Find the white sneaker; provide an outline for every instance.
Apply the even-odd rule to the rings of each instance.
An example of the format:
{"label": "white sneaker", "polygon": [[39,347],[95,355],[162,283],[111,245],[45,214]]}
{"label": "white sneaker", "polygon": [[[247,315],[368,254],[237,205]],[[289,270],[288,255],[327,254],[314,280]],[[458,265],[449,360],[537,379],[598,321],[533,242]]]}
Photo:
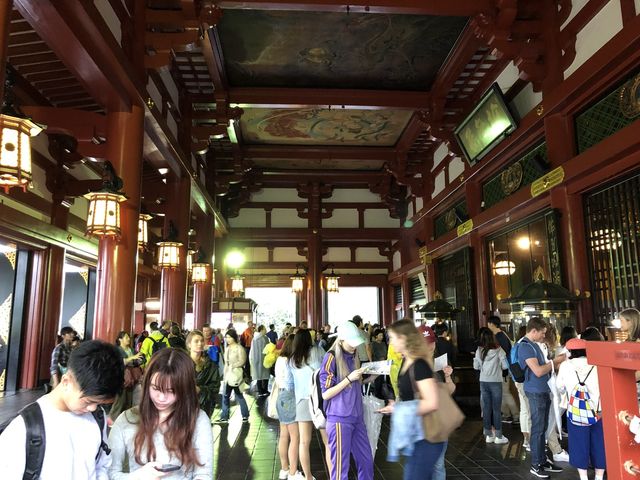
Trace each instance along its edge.
{"label": "white sneaker", "polygon": [[494,442],[496,444],[506,444],[510,441],[503,435],[499,437],[495,437]]}
{"label": "white sneaker", "polygon": [[304,480],[304,475],[302,472],[298,471],[295,471],[297,472],[293,475],[288,474],[287,476],[287,480]]}
{"label": "white sneaker", "polygon": [[491,435],[487,435],[485,438],[485,442],[489,444],[490,443],[494,443],[495,439],[495,437]]}
{"label": "white sneaker", "polygon": [[287,469],[283,470],[282,469],[279,471],[278,478],[280,480],[288,480],[288,471]]}
{"label": "white sneaker", "polygon": [[530,445],[529,441],[525,440],[523,442],[523,447],[524,447],[526,451],[530,452]]}
{"label": "white sneaker", "polygon": [[567,452],[564,450],[557,454],[553,454],[553,461],[556,462],[569,462],[569,456]]}

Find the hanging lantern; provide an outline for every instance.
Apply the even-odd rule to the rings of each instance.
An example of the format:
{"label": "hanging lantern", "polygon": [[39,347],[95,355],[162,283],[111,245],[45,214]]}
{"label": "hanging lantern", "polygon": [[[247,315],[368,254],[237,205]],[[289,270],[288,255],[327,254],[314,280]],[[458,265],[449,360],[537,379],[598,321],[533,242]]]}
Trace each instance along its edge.
{"label": "hanging lantern", "polygon": [[191,279],[194,284],[199,283],[205,283],[210,282],[211,276],[211,265],[206,263],[194,263],[192,266]]}
{"label": "hanging lantern", "polygon": [[158,250],[158,267],[163,268],[176,268],[180,266],[180,249],[183,245],[182,243],[170,241],[157,242]]}
{"label": "hanging lantern", "polygon": [[340,277],[334,273],[333,268],[331,272],[328,276],[326,274],[327,292],[331,292],[335,293],[339,292],[339,283],[338,281]]}
{"label": "hanging lantern", "polygon": [[194,250],[190,249],[187,251],[186,260],[187,271],[190,275],[191,274],[193,266],[193,256],[196,252]]}
{"label": "hanging lantern", "polygon": [[239,296],[244,292],[244,282],[243,284],[244,277],[243,277],[238,273],[231,278],[232,281],[231,290],[234,297]]}
{"label": "hanging lantern", "polygon": [[120,203],[127,199],[123,194],[107,190],[102,190],[95,192],[89,192],[83,196],[89,200],[89,206],[87,220],[87,224],[85,232],[87,236],[104,237],[119,237],[121,232],[120,219]]}
{"label": "hanging lantern", "polygon": [[291,290],[294,293],[299,293],[303,291],[304,285],[304,281],[306,277],[302,274],[300,274],[296,269],[296,274],[290,277],[292,281]]}
{"label": "hanging lantern", "polygon": [[516,267],[513,261],[502,260],[496,262],[494,266],[494,270],[497,275],[504,276],[514,274]]}
{"label": "hanging lantern", "polygon": [[142,250],[146,249],[148,242],[148,221],[153,218],[151,215],[142,213],[139,215],[138,230],[138,238],[137,240],[138,248]]}

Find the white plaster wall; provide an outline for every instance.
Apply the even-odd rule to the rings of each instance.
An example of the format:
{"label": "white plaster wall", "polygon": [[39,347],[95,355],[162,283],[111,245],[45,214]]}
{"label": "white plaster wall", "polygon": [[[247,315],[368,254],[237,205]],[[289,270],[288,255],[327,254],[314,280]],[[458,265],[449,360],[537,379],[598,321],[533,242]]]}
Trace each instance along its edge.
{"label": "white plaster wall", "polygon": [[122,35],[120,22],[116,14],[110,5],[108,0],[94,0],[94,4],[107,25],[111,31],[118,44],[121,44],[121,39]]}
{"label": "white plaster wall", "polygon": [[370,209],[364,211],[364,224],[365,228],[398,228],[400,225],[399,219],[395,219],[390,216],[388,210],[376,209]]}
{"label": "white plaster wall", "polygon": [[4,193],[0,193],[0,202],[4,203],[7,206],[27,215],[38,219],[46,223],[50,223],[50,217],[48,214],[42,213],[37,210],[30,207],[22,203],[15,200]]}
{"label": "white plaster wall", "polygon": [[640,14],[640,0],[635,0],[635,8],[636,14]]}
{"label": "white plaster wall", "polygon": [[413,201],[412,203],[411,198],[408,202],[408,211],[407,218],[411,218],[414,214]]}
{"label": "white plaster wall", "polygon": [[251,200],[254,202],[296,202],[305,203],[308,201],[299,197],[296,188],[289,189],[265,188],[258,192],[252,194]]}
{"label": "white plaster wall", "polygon": [[168,67],[163,67],[157,70],[171,98],[172,103],[174,108],[179,108],[179,97],[178,90],[176,86],[175,82],[172,77]]}
{"label": "white plaster wall", "polygon": [[510,89],[515,82],[519,76],[519,72],[517,67],[512,63],[514,62],[509,62],[501,73],[496,80],[503,94]]}
{"label": "white plaster wall", "polygon": [[268,249],[265,247],[250,247],[244,249],[243,252],[246,262],[268,262]]}
{"label": "white plaster wall", "polygon": [[401,255],[399,251],[395,251],[393,255],[392,260],[393,270],[395,271],[401,268]]}
{"label": "white plaster wall", "polygon": [[564,28],[575,16],[589,1],[590,0],[572,0],[572,9],[570,14],[566,21],[565,21],[561,27],[562,28]]}
{"label": "white plaster wall", "polygon": [[30,189],[31,192],[44,199],[50,202],[52,201],[52,196],[46,186],[46,174],[45,170],[41,168],[37,165],[32,163],[32,182],[33,188]]}
{"label": "white plaster wall", "polygon": [[442,142],[434,152],[433,157],[434,161],[432,170],[434,170],[442,161],[447,155],[448,154],[448,150],[447,146],[443,143]]}
{"label": "white plaster wall", "polygon": [[464,172],[465,166],[464,160],[459,157],[455,157],[450,161],[448,166],[449,172],[449,177],[451,181],[452,181],[458,177]]}
{"label": "white plaster wall", "polygon": [[322,219],[322,226],[325,228],[358,228],[358,211],[353,209],[334,209],[330,218]]}
{"label": "white plaster wall", "polygon": [[573,73],[587,60],[616,34],[622,29],[622,19],[619,1],[610,1],[582,30],[576,37],[576,56],[573,63],[565,72],[565,79]]}
{"label": "white plaster wall", "polygon": [[[387,268],[381,269],[379,268],[373,269],[355,268],[353,269],[340,269],[340,271],[335,273],[339,275],[358,274],[385,274],[389,273]],[[342,287],[339,288],[342,290]]]}
{"label": "white plaster wall", "polygon": [[347,262],[351,260],[351,253],[349,247],[331,247],[327,249],[327,254],[323,256],[323,261],[328,262],[337,262],[342,261]]}
{"label": "white plaster wall", "polygon": [[380,254],[377,247],[360,247],[356,249],[356,261],[368,262],[372,261],[377,262],[375,261],[385,262],[387,261],[387,257]]}
{"label": "white plaster wall", "polygon": [[380,198],[379,195],[371,192],[367,189],[334,189],[332,196],[328,201],[333,202],[353,202],[366,203],[380,202]]}
{"label": "white plaster wall", "polygon": [[306,261],[305,257],[298,254],[298,251],[296,247],[278,247],[274,248],[273,257],[274,262],[289,262]]}
{"label": "white plaster wall", "polygon": [[173,116],[174,115],[169,114],[166,119],[168,127],[174,138],[177,138],[177,124]]}
{"label": "white plaster wall", "polygon": [[420,196],[418,197],[416,197],[416,212],[418,212],[423,208],[424,204],[423,198]]}
{"label": "white plaster wall", "polygon": [[69,210],[70,213],[78,217],[86,220],[88,212],[88,200],[83,197],[76,197],[74,202],[71,206]]}
{"label": "white plaster wall", "polygon": [[240,210],[238,217],[232,218],[229,219],[229,224],[231,228],[251,227],[256,228],[262,228],[266,227],[266,216],[263,209],[244,208]]}
{"label": "white plaster wall", "polygon": [[432,199],[433,198],[441,192],[445,187],[445,175],[444,171],[440,171],[434,180],[434,190],[432,195]]}
{"label": "white plaster wall", "polygon": [[531,83],[528,83],[525,87],[513,100],[513,105],[519,118],[522,118],[526,115],[542,101],[542,92],[533,92],[533,87]]}
{"label": "white plaster wall", "polygon": [[298,212],[294,209],[273,209],[271,215],[271,226],[274,227],[302,228],[306,228],[308,225],[308,219],[298,217]]}

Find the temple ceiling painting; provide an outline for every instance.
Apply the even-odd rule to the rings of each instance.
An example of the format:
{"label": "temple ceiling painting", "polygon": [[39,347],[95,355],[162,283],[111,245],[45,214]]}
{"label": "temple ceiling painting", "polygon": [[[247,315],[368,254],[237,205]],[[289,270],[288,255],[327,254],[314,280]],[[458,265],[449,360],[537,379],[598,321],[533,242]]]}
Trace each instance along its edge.
{"label": "temple ceiling painting", "polygon": [[336,110],[307,108],[303,109],[282,109],[246,108],[240,122],[244,142],[251,144],[311,145],[340,146],[394,146],[414,112],[405,110]]}
{"label": "temple ceiling painting", "polygon": [[224,56],[226,72],[231,86],[244,87],[288,87],[377,89],[428,91],[436,75],[466,24],[467,18],[457,17],[281,11],[227,10],[218,26]]}

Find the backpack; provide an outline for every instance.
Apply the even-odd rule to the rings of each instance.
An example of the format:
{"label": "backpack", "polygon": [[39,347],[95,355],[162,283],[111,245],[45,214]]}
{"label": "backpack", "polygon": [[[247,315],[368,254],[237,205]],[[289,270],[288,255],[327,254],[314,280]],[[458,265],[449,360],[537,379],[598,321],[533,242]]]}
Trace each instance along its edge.
{"label": "backpack", "polygon": [[160,340],[156,340],[150,336],[148,337],[152,342],[151,355],[152,355],[158,352],[167,346],[164,340],[167,337],[163,336]]}
{"label": "backpack", "polygon": [[[510,353],[509,364],[509,370],[513,379],[517,383],[523,383],[525,380],[525,370],[521,367],[518,359],[518,355],[519,349],[523,342],[523,339],[514,344],[512,348]],[[532,349],[534,347],[530,345]]]}
{"label": "backpack", "polygon": [[213,362],[217,364],[219,360],[219,349],[218,347],[214,345],[210,345],[208,349],[207,348],[207,353],[209,357]]}
{"label": "backpack", "polygon": [[592,371],[594,367],[591,368],[585,377],[581,382],[577,372],[575,371],[578,382],[574,388],[568,400],[567,417],[572,424],[579,426],[587,426],[595,424],[601,418],[597,408],[594,407],[589,390],[585,383]]}
{"label": "backpack", "polygon": [[[23,476],[23,480],[36,480],[40,477],[46,446],[46,441],[44,421],[41,408],[37,402],[33,402],[22,409],[19,414],[23,419],[26,431],[26,447],[25,468]],[[96,463],[102,450],[108,456],[111,451],[108,445],[104,440],[105,417],[104,410],[99,406],[92,414],[101,432],[101,443],[95,458]]]}
{"label": "backpack", "polygon": [[322,396],[322,391],[319,379],[319,375],[320,369],[316,369],[312,374],[311,381],[311,392],[309,398],[309,407],[313,423],[316,428],[325,428],[326,424],[326,415],[324,409],[324,400]]}

